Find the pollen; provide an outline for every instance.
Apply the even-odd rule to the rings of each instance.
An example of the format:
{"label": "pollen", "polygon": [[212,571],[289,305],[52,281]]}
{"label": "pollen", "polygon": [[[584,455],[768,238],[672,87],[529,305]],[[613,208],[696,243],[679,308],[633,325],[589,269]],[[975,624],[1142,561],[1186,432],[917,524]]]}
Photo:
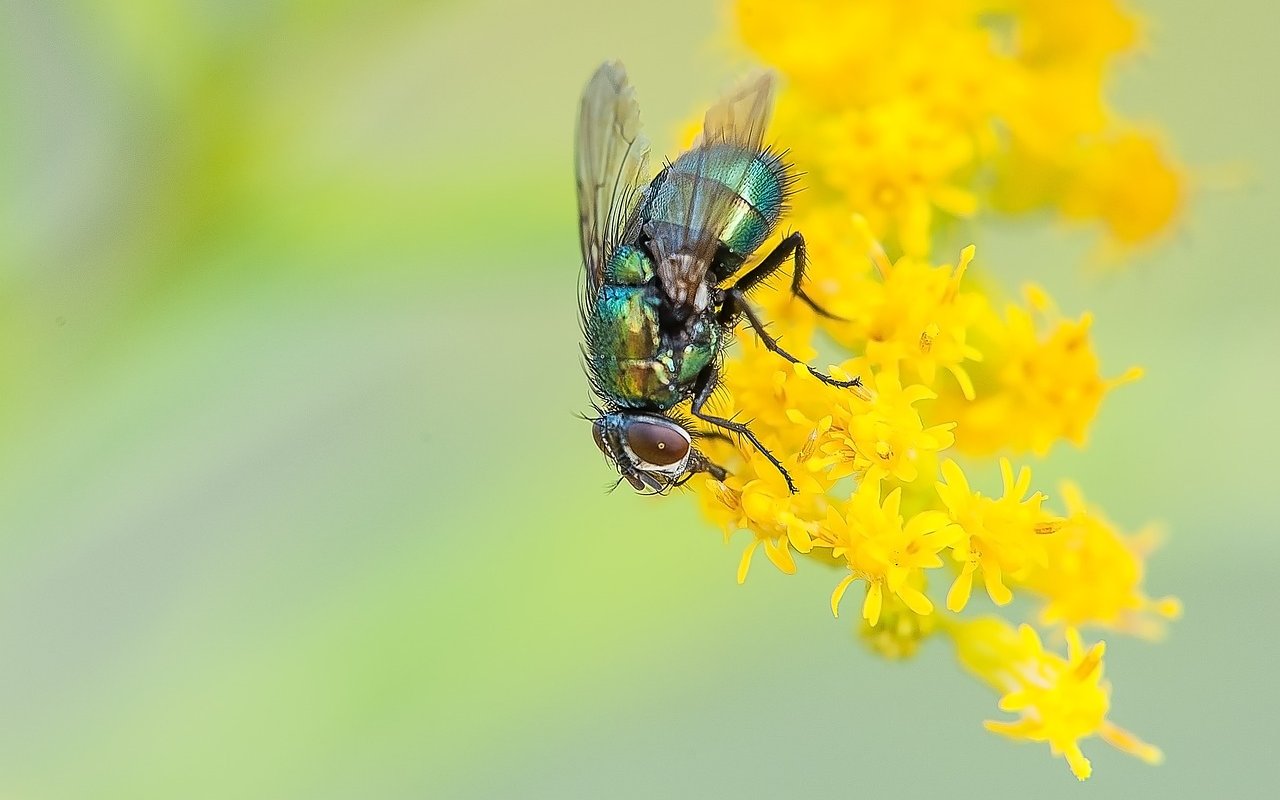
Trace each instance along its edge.
{"label": "pollen", "polygon": [[941,333],[939,326],[935,323],[931,323],[920,335],[919,346],[922,353],[929,353],[935,340]]}

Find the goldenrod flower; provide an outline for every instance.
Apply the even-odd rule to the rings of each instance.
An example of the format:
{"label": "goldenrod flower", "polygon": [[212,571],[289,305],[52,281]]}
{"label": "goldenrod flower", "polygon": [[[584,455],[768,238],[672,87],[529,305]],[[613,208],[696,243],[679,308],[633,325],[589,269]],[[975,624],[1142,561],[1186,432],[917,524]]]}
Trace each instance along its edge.
{"label": "goldenrod flower", "polygon": [[757,549],[762,546],[767,557],[778,569],[788,574],[795,573],[796,567],[792,551],[807,555],[813,547],[812,536],[818,528],[817,521],[826,505],[826,492],[830,484],[819,479],[821,474],[794,456],[783,460],[799,491],[792,495],[775,466],[756,451],[731,462],[733,473],[722,482],[706,478],[701,492],[702,502],[710,517],[720,525],[727,541],[738,529],[750,531],[754,538],[743,552],[737,575],[739,584],[746,580],[752,558]]}
{"label": "goldenrod flower", "polygon": [[962,529],[965,538],[954,548],[954,558],[962,563],[961,571],[947,595],[947,608],[952,611],[962,611],[969,599],[974,572],[981,571],[989,598],[999,606],[1011,602],[1012,592],[1004,583],[1005,576],[1021,580],[1033,567],[1047,567],[1046,534],[1053,534],[1060,525],[1040,509],[1045,495],[1037,492],[1026,498],[1031,478],[1029,468],[1024,466],[1015,479],[1010,461],[1001,457],[1000,466],[1004,487],[1003,495],[998,500],[971,491],[963,473],[954,461],[946,460],[941,467],[945,482],[938,482],[937,491],[952,520]]}
{"label": "goldenrod flower", "polygon": [[1046,0],[803,0],[786,5],[785,20],[772,0],[737,0],[736,5],[739,35],[748,47],[791,79],[791,89],[779,103],[778,124],[798,162],[810,173],[816,192],[840,196],[869,219],[876,234],[909,255],[928,255],[933,234],[950,220],[971,218],[987,204],[1009,212],[1055,207],[1070,219],[1102,221],[1115,245],[1136,245],[1159,235],[1173,222],[1185,196],[1184,180],[1152,137],[1111,116],[1099,90],[1113,59],[1139,45],[1139,23],[1112,0],[1063,3]]}
{"label": "goldenrod flower", "polygon": [[[864,618],[859,626],[859,634],[864,643],[874,652],[888,659],[897,660],[909,658],[917,652],[921,643],[939,630],[939,615],[933,611],[922,614],[913,610],[895,595],[887,595],[883,600],[879,618],[874,625]],[[924,591],[924,573],[914,573],[907,581],[920,592]]]}
{"label": "goldenrod flower", "polygon": [[995,319],[986,298],[977,291],[961,291],[961,282],[975,254],[975,247],[965,247],[955,265],[932,266],[925,260],[904,256],[891,264],[874,243],[871,252],[884,279],[865,281],[832,301],[833,313],[849,321],[847,325],[828,326],[833,337],[855,351],[862,350],[868,362],[879,369],[902,370],[928,385],[933,385],[939,369],[950,373],[963,397],[973,399],[975,389],[965,363],[981,361],[984,355],[968,341],[970,329],[991,325]]}
{"label": "goldenrod flower", "polygon": [[1163,621],[1178,617],[1181,605],[1173,598],[1151,599],[1142,590],[1145,556],[1155,547],[1157,535],[1153,529],[1131,537],[1121,533],[1095,508],[1088,505],[1075,483],[1065,482],[1059,490],[1066,503],[1066,518],[1055,536],[1044,537],[1045,561],[1025,574],[1023,582],[1027,589],[1046,599],[1040,618],[1045,625],[1060,624],[1075,627],[1091,624],[1148,637],[1158,636],[1163,630]]}
{"label": "goldenrod flower", "polygon": [[1161,152],[1155,138],[1128,129],[1082,148],[1075,157],[1074,178],[1066,187],[1060,206],[1066,218],[1085,220],[1097,218],[1103,222],[1115,243],[1119,245],[1139,244],[1160,235],[1178,214],[1183,200],[1182,178]]}
{"label": "goldenrod flower", "polygon": [[1115,379],[1101,376],[1099,360],[1088,338],[1093,316],[1085,313],[1077,321],[1057,320],[1042,335],[1036,312],[1052,305],[1043,291],[1031,286],[1032,310],[1010,304],[1003,320],[988,328],[982,350],[987,358],[973,369],[976,392],[972,400],[943,388],[945,413],[957,420],[957,438],[960,448],[975,454],[989,454],[1007,450],[1045,455],[1058,440],[1081,445],[1106,393],[1141,376],[1141,370],[1134,367]]}
{"label": "goldenrod flower", "polygon": [[1069,627],[1066,632],[1068,651],[1066,658],[1044,650],[1040,637],[1031,626],[1023,625],[1016,630],[1002,620],[989,617],[951,627],[960,661],[973,673],[1003,693],[999,703],[1000,710],[1019,714],[1015,721],[986,721],[987,729],[1008,737],[1048,743],[1053,754],[1065,758],[1077,779],[1087,780],[1093,769],[1081,750],[1078,741],[1096,735],[1114,746],[1153,764],[1162,761],[1162,752],[1107,720],[1110,703],[1110,685],[1102,679],[1105,644],[1100,642],[1085,650],[1079,634]]}
{"label": "goldenrod flower", "polygon": [[[927,636],[944,631],[955,640],[961,663],[1001,693],[1000,707],[1019,718],[987,726],[1009,737],[1047,742],[1082,780],[1091,771],[1078,742],[1094,734],[1151,763],[1160,752],[1107,721],[1110,686],[1102,680],[1102,643],[1085,649],[1075,629],[1089,625],[1150,636],[1178,612],[1176,599],[1151,599],[1142,585],[1152,535],[1123,535],[1069,483],[1062,490],[1066,508],[1056,508],[1033,486],[1030,469],[999,457],[1003,489],[992,496],[973,489],[955,451],[979,462],[1002,454],[1046,454],[1060,441],[1082,446],[1108,392],[1141,373],[1104,377],[1090,337],[1091,315],[1063,316],[1043,289],[1030,284],[1017,304],[974,273],[983,266],[972,246],[955,251],[984,214],[1054,208],[1067,219],[1100,221],[1118,247],[1143,243],[1166,231],[1181,205],[1183,179],[1148,135],[1138,133],[1102,103],[1101,85],[1115,57],[1137,45],[1139,26],[1111,0],[1065,4],[1047,0],[805,0],[782,7],[765,0],[736,0],[742,41],[787,78],[771,132],[808,176],[789,223],[806,236],[810,259],[806,291],[839,319],[822,319],[784,290],[751,295],[789,352],[840,377],[862,376],[861,388],[835,389],[768,351],[748,332],[724,366],[716,413],[745,420],[796,480],[794,495],[763,454],[709,437],[699,444],[731,473],[723,483],[710,478],[692,483],[705,512],[730,537],[747,534],[737,573],[742,582],[760,550],[783,573],[794,573],[806,559],[845,571],[830,597],[833,615],[850,585],[862,582],[860,639],[886,658],[907,658]],[[1037,623],[1067,636],[1066,658],[1045,650],[1035,629],[994,618],[960,619],[979,578],[989,599],[1007,613],[1015,596],[1038,602]]]}
{"label": "goldenrod flower", "polygon": [[911,582],[923,569],[941,567],[943,562],[938,554],[955,543],[963,534],[958,527],[950,524],[946,513],[928,510],[915,515],[905,524],[900,511],[902,488],[892,489],[881,504],[879,482],[864,481],[854,494],[843,514],[831,508],[818,533],[823,545],[831,548],[834,556],[845,560],[850,572],[837,586],[831,597],[832,613],[838,616],[838,606],[845,591],[854,580],[862,579],[868,583],[861,614],[873,627],[878,621],[885,592],[891,593],[917,614],[929,614],[933,609],[932,601]]}
{"label": "goldenrod flower", "polygon": [[[934,454],[952,445],[954,422],[926,427],[914,404],[936,398],[936,393],[920,384],[903,388],[895,371],[885,371],[871,378],[866,395],[849,392],[836,400],[825,417],[814,427],[814,442],[824,465],[829,466],[828,480],[834,481],[851,475],[864,482],[878,482],[884,478],[908,484],[917,480],[922,465],[931,473],[935,463]],[[804,426],[808,421],[799,410],[793,409],[788,418]]]}

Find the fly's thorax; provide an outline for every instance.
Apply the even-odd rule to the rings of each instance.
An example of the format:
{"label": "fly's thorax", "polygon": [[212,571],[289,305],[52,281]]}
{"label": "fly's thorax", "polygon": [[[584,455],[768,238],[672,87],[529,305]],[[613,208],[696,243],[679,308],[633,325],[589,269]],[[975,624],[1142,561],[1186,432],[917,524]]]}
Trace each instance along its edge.
{"label": "fly's thorax", "polygon": [[605,284],[638,287],[647,284],[655,275],[654,265],[648,254],[641,248],[630,245],[620,245],[605,264],[603,277]]}
{"label": "fly's thorax", "polygon": [[659,350],[661,336],[659,327],[661,298],[655,286],[631,286],[605,285],[600,291],[587,322],[590,346],[594,350],[606,353],[620,359],[642,359],[654,357]]}
{"label": "fly's thorax", "polygon": [[[656,266],[657,274],[661,277],[664,290],[672,302],[678,306],[689,308],[697,312],[705,311],[711,302],[710,286],[705,279],[700,279],[693,286],[679,277],[697,273],[705,275],[708,271],[707,266],[697,265],[699,256],[686,252],[673,252],[662,256]],[[661,246],[661,239],[654,243]]]}
{"label": "fly's thorax", "polygon": [[604,270],[605,280],[586,307],[587,364],[594,388],[613,406],[635,410],[666,411],[692,395],[695,379],[717,357],[721,344],[721,330],[714,317],[711,283],[703,279],[688,285],[691,298],[672,298],[660,276],[663,269],[687,269],[691,266],[681,261],[695,256],[669,252],[657,241],[644,246],[624,244],[611,253]]}
{"label": "fly's thorax", "polygon": [[722,328],[715,319],[713,313],[708,311],[700,315],[691,323],[678,359],[677,383],[683,386],[692,385],[702,371],[715,361],[720,352],[722,344]]}
{"label": "fly's thorax", "polygon": [[606,286],[602,288],[587,320],[588,337],[587,362],[596,389],[610,404],[631,409],[667,410],[692,395],[696,378],[718,357],[723,341],[723,331],[710,308],[688,319],[677,328],[663,329],[659,314],[664,302],[656,282],[643,287]]}
{"label": "fly's thorax", "polygon": [[622,406],[630,408],[666,410],[678,404],[687,393],[677,380],[678,368],[672,355],[668,350],[652,358],[642,359],[621,359],[616,361],[606,380],[611,400]]}
{"label": "fly's thorax", "polygon": [[660,316],[663,298],[655,280],[640,286],[604,285],[590,306],[585,323],[587,338],[587,363],[596,389],[612,404],[631,408],[669,408],[682,400],[682,389],[677,384],[678,367],[677,360],[661,331]]}

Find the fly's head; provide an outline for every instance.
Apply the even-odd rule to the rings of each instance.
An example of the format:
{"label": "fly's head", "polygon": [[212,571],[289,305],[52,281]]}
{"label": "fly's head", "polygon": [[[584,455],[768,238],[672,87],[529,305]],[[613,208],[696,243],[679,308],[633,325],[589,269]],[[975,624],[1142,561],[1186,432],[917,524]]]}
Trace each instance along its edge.
{"label": "fly's head", "polygon": [[706,471],[723,478],[723,470],[710,464],[693,446],[691,433],[674,420],[658,414],[624,410],[605,413],[593,421],[593,437],[598,447],[617,470],[637,491],[660,494],[684,483],[695,472]]}

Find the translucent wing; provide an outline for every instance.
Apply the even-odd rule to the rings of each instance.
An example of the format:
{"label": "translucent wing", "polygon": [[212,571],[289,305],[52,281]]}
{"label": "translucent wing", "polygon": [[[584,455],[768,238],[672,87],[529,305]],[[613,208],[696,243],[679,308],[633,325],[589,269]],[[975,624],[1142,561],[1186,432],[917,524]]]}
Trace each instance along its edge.
{"label": "translucent wing", "polygon": [[679,301],[697,296],[698,289],[719,248],[719,235],[747,202],[741,194],[748,177],[750,158],[744,158],[731,165],[715,155],[719,145],[726,145],[753,154],[764,153],[764,136],[772,110],[775,82],[773,72],[761,72],[749,76],[706,112],[702,134],[691,151],[683,155],[667,179],[673,182],[672,199],[680,205],[674,217],[682,219],[678,238],[659,243],[660,247],[672,253],[685,254],[689,257],[659,258],[658,273],[668,296]]}
{"label": "translucent wing", "polygon": [[602,282],[605,261],[618,242],[634,207],[645,171],[649,145],[641,133],[639,105],[621,62],[607,62],[598,67],[582,94],[575,145],[576,174],[582,254],[586,270],[588,302]]}
{"label": "translucent wing", "polygon": [[750,150],[762,150],[764,136],[772,111],[775,82],[773,73],[765,71],[751,75],[736,86],[734,90],[709,109],[705,117],[703,134],[698,144],[729,143]]}

